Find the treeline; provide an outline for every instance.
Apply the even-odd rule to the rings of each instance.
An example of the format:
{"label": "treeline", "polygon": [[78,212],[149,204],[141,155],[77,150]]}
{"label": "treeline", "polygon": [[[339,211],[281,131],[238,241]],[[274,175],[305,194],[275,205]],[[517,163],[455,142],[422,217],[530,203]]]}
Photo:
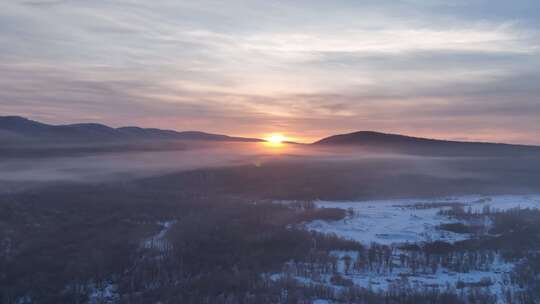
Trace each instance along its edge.
{"label": "treeline", "polygon": [[[161,301],[165,303],[213,303],[218,299],[250,299],[256,303],[273,303],[280,293],[268,285],[262,274],[280,270],[284,263],[291,260],[305,259],[314,247],[324,250],[337,249],[357,249],[361,247],[358,243],[307,231],[296,226],[303,222],[316,219],[340,219],[346,215],[341,209],[316,209],[309,202],[300,207],[282,205],[222,195],[206,195],[196,192],[186,192],[181,189],[157,189],[150,187],[141,187],[140,183],[112,183],[108,184],[63,184],[28,192],[0,196],[0,302],[8,304],[21,302],[36,303],[87,303],[95,290],[111,284],[121,303],[145,303]],[[162,243],[154,249],[142,245],[143,241],[157,234],[163,228],[157,223],[168,220],[177,221],[165,236],[167,247]]]}
{"label": "treeline", "polygon": [[516,264],[508,279],[509,287],[504,289],[504,302],[509,303],[540,303],[540,297],[540,209],[516,208],[504,211],[494,209],[487,205],[479,211],[457,207],[444,211],[444,214],[474,225],[484,225],[483,233],[478,234],[473,239],[446,245],[449,254],[468,254],[480,252],[498,252],[505,262],[510,262]]}
{"label": "treeline", "polygon": [[[304,231],[299,224],[316,219],[339,220],[353,215],[350,211],[316,208],[311,201],[299,201],[289,205],[221,193],[218,187],[209,193],[205,189],[216,177],[196,172],[183,174],[182,183],[161,185],[153,182],[94,184],[61,184],[27,192],[0,196],[0,299],[2,304],[27,303],[88,303],[96,290],[111,286],[117,303],[142,303],[307,303],[319,297],[346,303],[494,303],[494,297],[485,288],[490,282],[478,282],[478,286],[459,285],[440,288],[419,288],[404,281],[392,284],[387,292],[379,293],[353,285],[347,274],[368,272],[382,275],[405,269],[411,273],[435,273],[442,267],[459,272],[489,269],[499,254],[509,261],[522,261],[508,280],[521,288],[505,290],[504,296],[508,303],[534,303],[539,301],[539,258],[533,253],[538,251],[540,231],[540,212],[531,210],[492,211],[474,212],[457,205],[447,214],[468,223],[465,227],[445,227],[449,229],[465,229],[484,223],[483,219],[490,218],[491,227],[472,240],[451,244],[442,242],[396,247],[373,244],[368,246],[334,236]],[[142,242],[158,234],[163,227],[157,223],[172,220],[176,222],[155,247],[142,246]],[[355,257],[335,257],[335,250],[354,253]],[[270,278],[271,273],[289,273],[290,277]],[[294,276],[310,277],[310,282],[295,281]],[[328,277],[337,288],[330,286],[322,277]]]}
{"label": "treeline", "polygon": [[[403,277],[419,275],[436,275],[439,270],[466,273],[473,271],[493,272],[500,263],[516,263],[516,267],[507,274],[500,274],[501,282],[494,282],[488,277],[472,282],[457,281],[453,286],[442,284],[426,286],[420,285],[408,291],[411,286],[407,280],[392,281],[388,292],[379,293],[386,301],[390,301],[389,293],[401,294],[402,298],[394,303],[404,303],[408,301],[406,295],[425,296],[428,290],[437,294],[451,294],[458,297],[454,302],[464,301],[470,303],[496,303],[498,298],[505,303],[540,303],[540,258],[538,237],[540,237],[540,211],[535,209],[513,209],[505,211],[495,210],[487,206],[478,212],[455,205],[449,210],[444,211],[445,214],[460,220],[459,225],[443,226],[439,229],[445,229],[458,227],[462,233],[475,232],[472,239],[453,243],[438,241],[421,244],[408,244],[396,246],[388,246],[376,244],[343,254],[339,257],[332,253],[321,251],[316,253],[312,252],[307,260],[289,262],[283,272],[291,277],[299,277],[308,279],[309,285],[316,285],[325,290],[322,286],[341,286],[340,291],[358,289],[350,278],[355,276],[374,275],[387,276],[393,274],[407,274]],[[362,302],[362,295],[344,300],[335,292],[332,299],[350,303]],[[491,293],[489,287],[496,283],[502,292],[498,295]],[[355,291],[365,296],[370,290]],[[433,294],[427,298],[433,299]]]}
{"label": "treeline", "polygon": [[305,212],[311,213],[313,209],[298,210],[288,206],[265,203],[249,204],[222,204],[202,212],[194,211],[180,218],[166,237],[171,246],[164,250],[157,250],[153,253],[147,251],[130,272],[124,275],[120,283],[120,293],[132,303],[145,303],[159,301],[178,303],[218,303],[222,301],[236,303],[275,303],[281,292],[270,282],[264,279],[263,274],[280,271],[283,264],[291,260],[305,260],[315,248],[327,251],[335,249],[350,250],[363,248],[360,244],[335,237],[306,231],[293,226],[306,218]]}

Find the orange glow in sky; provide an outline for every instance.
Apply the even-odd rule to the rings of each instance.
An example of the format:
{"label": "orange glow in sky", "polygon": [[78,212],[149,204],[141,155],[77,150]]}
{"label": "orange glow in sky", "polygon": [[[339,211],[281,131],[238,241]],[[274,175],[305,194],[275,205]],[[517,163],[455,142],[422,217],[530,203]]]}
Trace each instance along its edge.
{"label": "orange glow in sky", "polygon": [[280,133],[272,133],[263,138],[266,140],[265,145],[266,146],[272,148],[280,148],[284,147],[286,142],[291,140],[291,139]]}
{"label": "orange glow in sky", "polygon": [[273,134],[272,134],[264,139],[270,143],[275,144],[280,144],[287,140],[286,137],[281,134],[277,133]]}

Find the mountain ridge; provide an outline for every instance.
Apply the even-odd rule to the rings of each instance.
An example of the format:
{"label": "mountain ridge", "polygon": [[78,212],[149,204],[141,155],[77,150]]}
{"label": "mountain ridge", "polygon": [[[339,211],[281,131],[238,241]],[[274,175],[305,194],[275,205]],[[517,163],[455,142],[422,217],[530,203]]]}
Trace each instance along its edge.
{"label": "mountain ridge", "polygon": [[416,154],[457,155],[492,154],[524,152],[540,152],[540,146],[530,145],[501,143],[465,141],[460,141],[444,140],[410,136],[398,134],[392,134],[373,131],[359,131],[350,133],[334,135],[326,137],[311,144],[315,146],[364,148],[368,150],[381,151],[387,151],[403,153]]}
{"label": "mountain ridge", "polygon": [[180,131],[130,126],[115,128],[99,123],[82,123],[58,125],[47,124],[19,116],[0,116],[0,140],[9,141],[26,141],[37,142],[48,141],[64,143],[91,142],[107,142],[124,141],[145,140],[149,141],[162,140],[187,140],[220,141],[255,142],[263,141],[261,139],[229,136],[220,134],[215,134],[198,131]]}
{"label": "mountain ridge", "polygon": [[406,135],[402,134],[381,132],[369,130],[362,131],[357,131],[348,133],[332,135],[323,138],[312,143],[313,144],[328,144],[330,143],[335,144],[337,138],[345,138],[353,136],[374,137],[380,137],[378,138],[386,137],[387,139],[392,138],[399,138],[403,140],[413,140],[427,142],[442,142],[451,143],[474,144],[481,144],[504,145],[518,146],[533,147],[540,147],[539,145],[516,144],[499,142],[468,141],[455,140],[445,139],[439,139]]}
{"label": "mountain ridge", "polygon": [[[265,142],[263,139],[239,137],[208,133],[199,131],[180,131],[132,126],[114,128],[100,123],[81,123],[58,125],[47,124],[19,116],[0,116],[0,143],[7,147],[9,144],[22,145],[32,144],[45,145],[65,144],[70,145],[92,145],[99,144],[128,145],[131,149],[132,145],[144,145],[143,149],[154,149],[154,143],[164,143],[180,141],[235,142]],[[536,153],[540,152],[540,146],[516,144],[443,140],[371,131],[358,131],[350,133],[333,135],[303,146],[322,147],[351,147],[377,152],[445,156],[498,155],[509,153],[516,155],[532,152]],[[135,146],[134,149],[142,149],[138,146]]]}

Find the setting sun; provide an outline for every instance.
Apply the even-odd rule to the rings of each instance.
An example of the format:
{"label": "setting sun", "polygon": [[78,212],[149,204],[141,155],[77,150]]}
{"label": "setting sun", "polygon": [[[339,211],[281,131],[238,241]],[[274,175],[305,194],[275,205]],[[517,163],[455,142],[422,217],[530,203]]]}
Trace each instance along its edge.
{"label": "setting sun", "polygon": [[268,137],[265,139],[269,142],[273,144],[279,144],[283,143],[286,139],[286,137],[281,134],[273,134]]}
{"label": "setting sun", "polygon": [[285,143],[291,141],[291,139],[279,133],[272,133],[265,137],[264,136],[265,143],[263,144],[267,147],[274,148],[280,148],[280,150],[285,147]]}

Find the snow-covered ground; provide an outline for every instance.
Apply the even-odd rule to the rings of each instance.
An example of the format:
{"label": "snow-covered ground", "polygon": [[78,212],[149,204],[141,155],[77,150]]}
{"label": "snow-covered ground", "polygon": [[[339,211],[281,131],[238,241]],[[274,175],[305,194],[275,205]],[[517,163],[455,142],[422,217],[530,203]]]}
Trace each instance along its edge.
{"label": "snow-covered ground", "polygon": [[161,226],[161,230],[155,235],[143,241],[143,245],[142,243],[143,248],[149,249],[152,248],[157,249],[162,251],[165,250],[168,245],[169,245],[165,237],[166,234],[177,221],[176,220],[172,220],[168,221],[159,222],[157,223]]}
{"label": "snow-covered ground", "polygon": [[367,271],[357,273],[351,272],[346,274],[345,267],[344,256],[348,256],[352,258],[352,264],[358,258],[355,252],[336,251],[331,253],[339,258],[338,265],[338,273],[353,281],[355,285],[366,288],[370,288],[375,291],[387,291],[391,285],[402,281],[406,279],[409,286],[440,288],[444,288],[447,286],[455,287],[458,282],[469,283],[477,283],[483,280],[488,280],[493,284],[489,287],[494,294],[500,294],[502,287],[508,286],[508,278],[507,274],[510,273],[514,265],[510,263],[505,263],[500,256],[497,256],[489,271],[477,271],[459,272],[451,271],[445,268],[439,267],[435,273],[428,271],[419,270],[416,274],[411,274],[409,268],[403,268],[397,267],[393,269],[391,273],[379,273]]}
{"label": "snow-covered ground", "polygon": [[[326,221],[318,220],[305,224],[306,229],[327,233],[332,233],[344,238],[355,240],[367,245],[374,243],[388,245],[406,243],[419,243],[438,240],[453,242],[470,238],[470,235],[454,233],[437,229],[439,225],[446,223],[456,223],[457,220],[440,214],[440,211],[458,206],[468,211],[481,213],[488,205],[491,211],[501,211],[517,208],[540,209],[540,195],[497,195],[495,196],[470,196],[448,197],[436,199],[406,199],[346,202],[317,201],[316,205],[320,208],[341,208],[349,211],[346,219],[337,221]],[[387,291],[394,286],[423,290],[427,288],[452,289],[466,288],[482,285],[489,289],[492,294],[497,295],[499,303],[504,303],[503,291],[514,288],[508,280],[515,264],[505,262],[496,252],[494,258],[484,270],[469,270],[462,272],[453,271],[439,265],[433,269],[425,268],[412,272],[410,267],[399,266],[399,256],[402,251],[397,246],[393,246],[392,261],[393,268],[380,271],[345,268],[346,262],[350,265],[361,259],[356,251],[334,251],[330,254],[338,258],[337,271],[329,274],[310,274],[294,276],[297,281],[306,284],[322,284],[340,290],[340,286],[334,284],[331,279],[337,275],[357,286],[381,292]],[[289,269],[284,272],[272,275],[273,280],[295,273],[294,269]],[[320,298],[320,303],[332,303]]]}
{"label": "snow-covered ground", "polygon": [[466,210],[470,209],[481,212],[484,207],[489,205],[492,210],[506,210],[514,208],[540,208],[540,195],[498,195],[496,196],[472,196],[450,197],[435,199],[406,199],[345,202],[317,201],[316,205],[321,208],[337,208],[353,210],[355,215],[344,220],[330,222],[318,220],[307,224],[307,229],[325,233],[333,233],[341,237],[358,241],[368,245],[373,242],[381,244],[403,243],[407,242],[411,243],[427,241],[441,240],[452,242],[466,239],[470,236],[436,229],[438,225],[446,223],[454,223],[457,221],[438,214],[440,210],[449,208],[453,204],[462,204]]}
{"label": "snow-covered ground", "polygon": [[109,304],[118,303],[120,297],[117,291],[117,286],[114,284],[109,282],[100,287],[94,286],[89,286],[92,290],[89,295],[89,299],[88,304]]}
{"label": "snow-covered ground", "polygon": [[[500,256],[497,256],[489,271],[480,271],[454,272],[440,266],[434,273],[430,271],[420,270],[414,274],[410,272],[410,268],[405,268],[396,267],[391,271],[382,272],[346,270],[345,261],[345,257],[350,258],[351,263],[355,263],[358,258],[358,253],[354,251],[334,251],[330,253],[338,258],[337,270],[336,273],[311,276],[304,276],[298,275],[293,277],[299,282],[308,285],[315,285],[320,284],[333,287],[339,291],[342,287],[332,283],[332,277],[336,275],[351,281],[356,286],[366,288],[376,292],[385,292],[390,290],[394,286],[401,288],[407,288],[419,290],[424,290],[434,288],[441,290],[450,289],[456,289],[459,284],[463,284],[464,286],[478,284],[481,282],[489,282],[485,288],[488,288],[493,295],[497,295],[499,300],[498,303],[504,303],[503,298],[503,291],[510,287],[509,273],[513,270],[514,265],[510,263],[505,263]],[[272,281],[287,277],[287,273],[279,273],[271,276]],[[330,301],[321,299],[321,303],[331,303]]]}

